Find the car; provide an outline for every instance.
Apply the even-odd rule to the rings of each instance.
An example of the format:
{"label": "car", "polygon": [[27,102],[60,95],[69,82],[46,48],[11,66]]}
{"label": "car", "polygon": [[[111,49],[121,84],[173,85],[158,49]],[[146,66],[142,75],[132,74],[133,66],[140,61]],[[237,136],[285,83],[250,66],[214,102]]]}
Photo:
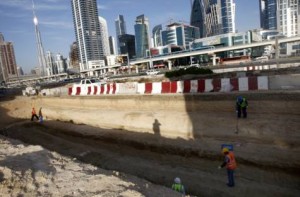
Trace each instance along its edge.
{"label": "car", "polygon": [[145,74],[150,75],[156,75],[160,72],[156,70],[149,70],[145,72],[147,73]]}
{"label": "car", "polygon": [[268,61],[269,59],[269,57],[267,56],[263,56],[255,58],[255,61],[258,61],[263,63],[264,62]]}

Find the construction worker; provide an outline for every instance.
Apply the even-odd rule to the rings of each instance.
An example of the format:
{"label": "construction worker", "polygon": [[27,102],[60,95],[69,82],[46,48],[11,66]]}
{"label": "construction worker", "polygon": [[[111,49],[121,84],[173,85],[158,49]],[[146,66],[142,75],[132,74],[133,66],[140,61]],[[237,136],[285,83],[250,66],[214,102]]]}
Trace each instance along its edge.
{"label": "construction worker", "polygon": [[247,118],[247,112],[248,102],[246,98],[242,96],[238,96],[236,102],[236,107],[237,117],[240,118],[241,116],[241,114],[243,114],[243,118]]}
{"label": "construction worker", "polygon": [[174,180],[174,182],[172,186],[172,189],[184,195],[185,195],[185,189],[183,185],[182,186],[180,178],[176,177]]}
{"label": "construction worker", "polygon": [[225,157],[223,162],[222,165],[218,166],[219,170],[220,169],[226,166],[227,169],[228,181],[227,185],[230,187],[234,187],[235,183],[234,182],[234,171],[236,168],[237,167],[236,162],[234,155],[232,151],[229,151],[229,149],[225,147],[225,148],[222,149],[222,151]]}
{"label": "construction worker", "polygon": [[43,121],[42,108],[43,107],[40,107],[38,115],[40,123],[44,122]]}
{"label": "construction worker", "polygon": [[37,116],[35,108],[33,106],[32,110],[31,114],[32,112],[31,121],[33,121],[34,117],[38,120],[39,120],[39,117]]}

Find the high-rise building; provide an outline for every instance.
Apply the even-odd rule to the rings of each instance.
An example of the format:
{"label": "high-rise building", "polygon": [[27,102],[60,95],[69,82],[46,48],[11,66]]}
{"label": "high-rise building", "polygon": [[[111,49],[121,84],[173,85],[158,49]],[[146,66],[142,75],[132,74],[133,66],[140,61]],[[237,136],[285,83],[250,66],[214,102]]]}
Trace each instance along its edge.
{"label": "high-rise building", "polygon": [[108,29],[106,20],[102,17],[99,16],[100,30],[101,39],[102,41],[103,55],[106,56],[110,55],[109,39],[108,34]]}
{"label": "high-rise building", "polygon": [[194,0],[192,4],[191,16],[190,21],[191,26],[194,26],[199,28],[200,34],[200,38],[206,37],[205,19],[204,10],[203,1],[201,0]]}
{"label": "high-rise building", "polygon": [[277,28],[277,0],[259,0],[260,16],[260,26],[262,29],[269,30],[276,30]]}
{"label": "high-rise building", "polygon": [[191,25],[199,28],[200,32],[200,37],[205,37],[222,34],[229,33],[233,33],[236,31],[235,26],[235,4],[233,0],[194,0],[191,12]]}
{"label": "high-rise building", "polygon": [[162,31],[162,42],[163,46],[170,45],[180,46],[181,47],[185,49],[189,49],[189,44],[200,37],[199,28],[188,25],[183,24],[179,23],[173,23],[169,25],[168,25],[166,29]]}
{"label": "high-rise building", "polygon": [[288,37],[295,36],[300,34],[300,0],[279,0],[281,1],[277,1],[277,28],[280,33],[281,31],[283,35]]}
{"label": "high-rise building", "polygon": [[137,58],[141,58],[146,57],[146,50],[149,50],[150,46],[150,40],[149,23],[148,18],[143,15],[141,15],[136,18],[136,24],[134,25],[135,33],[135,42],[136,56]]}
{"label": "high-rise building", "polygon": [[44,50],[42,42],[41,34],[39,30],[38,19],[35,13],[35,8],[34,3],[32,0],[33,6],[33,19],[35,30],[37,47],[38,57],[39,65],[39,69],[40,73],[38,73],[42,76],[48,76],[52,73],[46,72],[50,69],[46,67],[46,63]]}
{"label": "high-rise building", "polygon": [[81,70],[80,69],[79,62],[79,51],[78,46],[76,42],[73,42],[73,43],[70,48],[70,52],[69,56],[70,62],[70,68],[75,69],[77,71]]}
{"label": "high-rise building", "polygon": [[81,71],[90,69],[100,67],[103,61],[104,61],[104,57],[100,32],[100,26],[98,16],[97,0],[72,0],[72,8],[75,31],[76,40],[79,48],[80,64],[80,69]]}
{"label": "high-rise building", "polygon": [[125,35],[120,35],[118,39],[119,39],[120,47],[120,54],[128,54],[129,59],[132,59],[135,55],[135,37],[134,35],[124,34]]}
{"label": "high-rise building", "polygon": [[116,55],[116,48],[115,41],[114,37],[110,36],[109,37],[109,42],[110,50],[110,54],[115,55]]}
{"label": "high-rise building", "polygon": [[18,77],[17,65],[16,62],[13,44],[12,42],[6,42],[4,41],[4,37],[2,33],[0,33],[0,82],[4,81],[6,82],[11,78]]}
{"label": "high-rise building", "polygon": [[57,68],[57,72],[58,74],[65,73],[67,70],[67,65],[65,57],[64,59],[63,56],[61,54],[57,54],[56,57],[55,63]]}
{"label": "high-rise building", "polygon": [[118,37],[121,35],[127,34],[126,25],[126,23],[124,19],[123,15],[118,15],[118,17],[115,21],[116,32],[117,44],[117,49],[119,54],[120,52],[120,46],[118,41]]}
{"label": "high-rise building", "polygon": [[46,63],[46,67],[49,68],[49,71],[48,71],[50,75],[57,74],[58,74],[57,71],[56,66],[54,60],[53,53],[49,51],[46,51],[46,55],[45,59]]}
{"label": "high-rise building", "polygon": [[158,25],[154,27],[152,31],[153,41],[153,46],[155,47],[162,46],[162,39],[161,37],[162,25]]}
{"label": "high-rise building", "polygon": [[235,4],[233,0],[221,0],[221,13],[222,19],[221,17],[222,23],[222,32],[223,34],[228,33],[234,33],[236,32],[235,23]]}

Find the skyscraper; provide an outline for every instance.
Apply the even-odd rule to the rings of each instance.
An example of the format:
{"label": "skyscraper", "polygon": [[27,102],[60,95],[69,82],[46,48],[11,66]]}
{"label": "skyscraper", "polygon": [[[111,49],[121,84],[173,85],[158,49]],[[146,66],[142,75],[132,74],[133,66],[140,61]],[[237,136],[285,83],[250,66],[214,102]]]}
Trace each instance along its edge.
{"label": "skyscraper", "polygon": [[33,20],[35,28],[35,32],[36,36],[37,44],[38,57],[39,63],[40,75],[42,76],[46,76],[52,74],[48,72],[47,73],[48,69],[46,67],[45,55],[43,46],[41,36],[38,25],[38,21],[37,17],[35,13],[35,8],[34,3],[32,0],[33,6]]}
{"label": "skyscraper", "polygon": [[115,21],[116,32],[117,46],[118,53],[120,53],[120,48],[119,41],[118,37],[121,35],[127,34],[126,25],[126,23],[124,19],[123,15],[118,15],[118,17]]}
{"label": "skyscraper", "polygon": [[116,50],[115,41],[114,37],[110,36],[109,37],[110,54],[112,55],[116,55]]}
{"label": "skyscraper", "polygon": [[194,0],[192,5],[191,16],[190,22],[191,26],[194,26],[199,28],[200,34],[200,38],[206,37],[205,18],[204,20],[205,15],[204,14],[204,10],[203,1],[201,0]]}
{"label": "skyscraper", "polygon": [[137,58],[141,58],[146,57],[146,49],[147,51],[150,47],[150,38],[149,27],[149,23],[148,18],[143,15],[141,15],[136,18],[136,24],[134,25],[135,33],[135,40],[136,56]]}
{"label": "skyscraper", "polygon": [[196,39],[198,39],[200,34],[199,32],[199,28],[197,27],[186,25],[178,23],[172,23],[167,26],[166,30],[163,30],[161,34],[162,34],[162,42],[163,46],[168,45],[172,45],[179,46],[185,49],[187,49],[189,48],[189,44]]}
{"label": "skyscraper", "polygon": [[57,71],[56,66],[54,60],[54,58],[52,52],[48,51],[46,51],[46,57],[45,55],[46,65],[49,69],[50,67],[50,75],[57,74],[59,74],[55,71]]}
{"label": "skyscraper", "polygon": [[233,0],[221,0],[221,11],[222,29],[222,34],[229,33],[234,33],[236,32],[235,23],[235,4]]}
{"label": "skyscraper", "polygon": [[199,28],[200,32],[200,38],[205,37],[234,32],[236,31],[235,26],[235,4],[233,0],[194,0],[191,12],[191,25]]}
{"label": "skyscraper", "polygon": [[120,54],[128,54],[129,59],[132,59],[135,55],[135,37],[134,35],[124,34],[125,35],[121,35],[119,36],[120,50]]}
{"label": "skyscraper", "polygon": [[278,31],[282,32],[286,37],[296,36],[300,34],[300,7],[300,0],[281,0],[277,2],[277,27]]}
{"label": "skyscraper", "polygon": [[277,1],[275,0],[259,0],[260,16],[260,26],[262,29],[271,30],[276,30],[277,28]]}
{"label": "skyscraper", "polygon": [[70,52],[69,56],[70,60],[70,67],[74,70],[78,71],[78,72],[80,71],[79,60],[79,50],[78,46],[76,42],[73,42],[71,46],[70,47]]}
{"label": "skyscraper", "polygon": [[100,30],[100,34],[102,42],[103,54],[105,56],[110,55],[109,41],[108,30],[107,24],[106,20],[102,17],[99,16]]}
{"label": "skyscraper", "polygon": [[98,16],[97,0],[72,0],[72,8],[75,31],[76,40],[79,48],[80,64],[80,71],[87,70],[97,67],[100,67],[102,62],[104,61],[104,57],[100,32],[100,26]]}
{"label": "skyscraper", "polygon": [[156,26],[155,26],[152,31],[153,39],[153,46],[155,47],[162,46],[162,40],[161,36],[162,26],[161,24]]}
{"label": "skyscraper", "polygon": [[12,42],[6,42],[4,41],[4,37],[0,31],[0,83],[3,81],[7,82],[10,79],[8,78],[18,77],[17,67],[16,62],[13,44]]}

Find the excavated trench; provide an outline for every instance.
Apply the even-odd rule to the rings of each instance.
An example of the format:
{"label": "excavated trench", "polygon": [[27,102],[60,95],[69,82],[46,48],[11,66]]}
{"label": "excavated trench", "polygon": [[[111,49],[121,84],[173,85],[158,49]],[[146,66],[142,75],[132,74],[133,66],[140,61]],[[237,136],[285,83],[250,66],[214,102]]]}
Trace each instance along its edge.
{"label": "excavated trench", "polygon": [[111,130],[96,128],[85,125],[75,125],[70,123],[55,121],[47,121],[42,124],[35,122],[24,121],[13,125],[2,130],[0,134],[17,139],[29,144],[40,145],[48,149],[90,164],[106,169],[134,175],[138,177],[146,179],[156,184],[163,185],[168,187],[172,184],[172,180],[177,176],[181,178],[187,190],[187,194],[198,196],[296,196],[300,193],[299,184],[299,169],[287,169],[271,166],[261,166],[256,163],[238,157],[239,167],[236,173],[236,186],[234,189],[226,187],[226,174],[225,170],[218,170],[217,167],[222,161],[222,156],[217,152],[213,153],[198,147],[203,141],[212,139],[192,140],[185,140],[180,138],[174,139],[169,139],[156,136],[151,134],[131,132],[120,130]]}

